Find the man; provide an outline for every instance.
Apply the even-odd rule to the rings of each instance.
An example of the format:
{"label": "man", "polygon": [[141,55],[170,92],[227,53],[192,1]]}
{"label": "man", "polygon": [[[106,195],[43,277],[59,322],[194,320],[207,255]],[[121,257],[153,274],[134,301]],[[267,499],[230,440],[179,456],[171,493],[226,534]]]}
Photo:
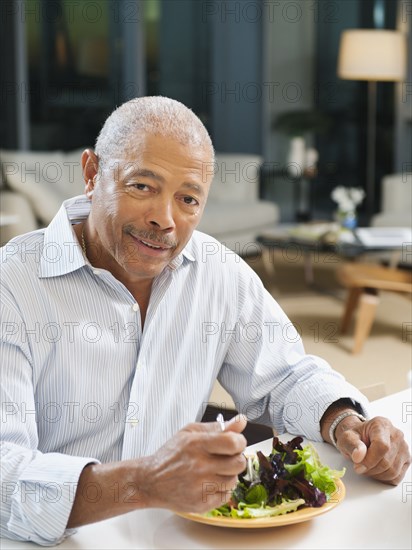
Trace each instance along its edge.
{"label": "man", "polygon": [[[222,503],[245,467],[245,416],[236,417],[222,431],[218,423],[197,424],[217,377],[249,419],[258,419],[276,429],[331,442],[354,463],[355,471],[395,485],[402,479],[410,461],[409,451],[400,431],[384,418],[367,419],[367,399],[322,360],[305,354],[300,338],[289,333],[290,322],[251,269],[232,255],[222,264],[220,255],[204,255],[211,237],[194,231],[202,215],[209,189],[214,155],[211,140],[199,119],[181,103],[162,97],[138,98],[121,106],[108,118],[96,142],[95,151],[85,150],[82,156],[86,195],[66,201],[48,228],[14,239],[3,248],[2,283],[2,536],[45,544],[57,543],[75,527],[144,507],[163,507],[180,511],[205,511]],[[243,338],[239,327],[260,327],[260,338]],[[219,327],[218,334],[209,332],[210,325]]]}

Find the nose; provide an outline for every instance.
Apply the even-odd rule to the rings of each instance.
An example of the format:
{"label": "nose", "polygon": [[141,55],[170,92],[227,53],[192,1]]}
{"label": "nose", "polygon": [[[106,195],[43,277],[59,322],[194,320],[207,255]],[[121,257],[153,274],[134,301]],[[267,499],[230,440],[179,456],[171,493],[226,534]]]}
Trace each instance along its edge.
{"label": "nose", "polygon": [[164,231],[170,231],[175,228],[175,224],[174,220],[173,211],[172,201],[166,197],[162,198],[159,197],[159,200],[155,201],[151,210],[147,213],[146,218],[147,223],[153,228]]}

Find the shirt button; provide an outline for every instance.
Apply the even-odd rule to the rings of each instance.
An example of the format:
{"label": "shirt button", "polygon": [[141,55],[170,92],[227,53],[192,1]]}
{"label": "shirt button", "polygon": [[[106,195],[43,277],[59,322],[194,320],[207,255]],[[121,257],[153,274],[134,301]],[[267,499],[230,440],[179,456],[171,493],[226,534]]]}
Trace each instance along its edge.
{"label": "shirt button", "polygon": [[93,273],[96,275],[100,275],[100,270],[95,269],[94,271],[93,269]]}
{"label": "shirt button", "polygon": [[139,312],[139,307],[138,303],[134,303],[132,306],[133,311],[137,312],[138,310]]}

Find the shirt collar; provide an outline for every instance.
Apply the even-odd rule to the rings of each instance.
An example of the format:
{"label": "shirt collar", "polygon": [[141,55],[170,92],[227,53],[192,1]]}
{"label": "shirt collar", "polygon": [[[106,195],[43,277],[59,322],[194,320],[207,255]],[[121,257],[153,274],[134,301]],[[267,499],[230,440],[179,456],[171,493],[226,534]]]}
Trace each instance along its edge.
{"label": "shirt collar", "polygon": [[[91,202],[85,195],[81,195],[64,201],[58,212],[44,232],[44,244],[39,267],[39,277],[44,278],[65,275],[89,264],[84,255],[82,249],[72,228],[72,225],[84,221],[88,216],[90,212]],[[191,262],[196,261],[194,256],[188,251],[189,241],[188,245],[184,248],[180,254],[169,263],[168,267],[173,271],[179,268],[183,263],[185,259]]]}

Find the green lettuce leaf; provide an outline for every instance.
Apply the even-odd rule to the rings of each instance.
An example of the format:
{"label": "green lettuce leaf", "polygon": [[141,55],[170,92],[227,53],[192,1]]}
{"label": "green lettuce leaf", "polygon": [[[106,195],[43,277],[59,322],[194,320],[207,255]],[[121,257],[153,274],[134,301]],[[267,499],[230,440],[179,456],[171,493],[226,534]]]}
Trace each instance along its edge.
{"label": "green lettuce leaf", "polygon": [[315,448],[310,443],[301,450],[297,450],[293,451],[298,455],[298,463],[290,465],[285,463],[285,468],[291,476],[296,476],[300,471],[304,470],[304,475],[306,479],[310,481],[320,490],[326,494],[327,500],[336,490],[336,485],[335,480],[342,477],[345,473],[346,469],[336,470],[330,468],[322,464]]}
{"label": "green lettuce leaf", "polygon": [[268,498],[268,494],[266,488],[261,484],[256,484],[247,490],[244,501],[248,504],[258,504],[259,506],[267,504]]}
{"label": "green lettuce leaf", "polygon": [[251,506],[246,503],[239,503],[238,509],[234,508],[231,511],[230,517],[247,519],[248,518],[259,518],[282,515],[287,513],[296,511],[298,507],[305,504],[304,499],[295,499],[297,500],[285,501],[278,505],[272,507],[270,506],[261,506],[259,507]]}

